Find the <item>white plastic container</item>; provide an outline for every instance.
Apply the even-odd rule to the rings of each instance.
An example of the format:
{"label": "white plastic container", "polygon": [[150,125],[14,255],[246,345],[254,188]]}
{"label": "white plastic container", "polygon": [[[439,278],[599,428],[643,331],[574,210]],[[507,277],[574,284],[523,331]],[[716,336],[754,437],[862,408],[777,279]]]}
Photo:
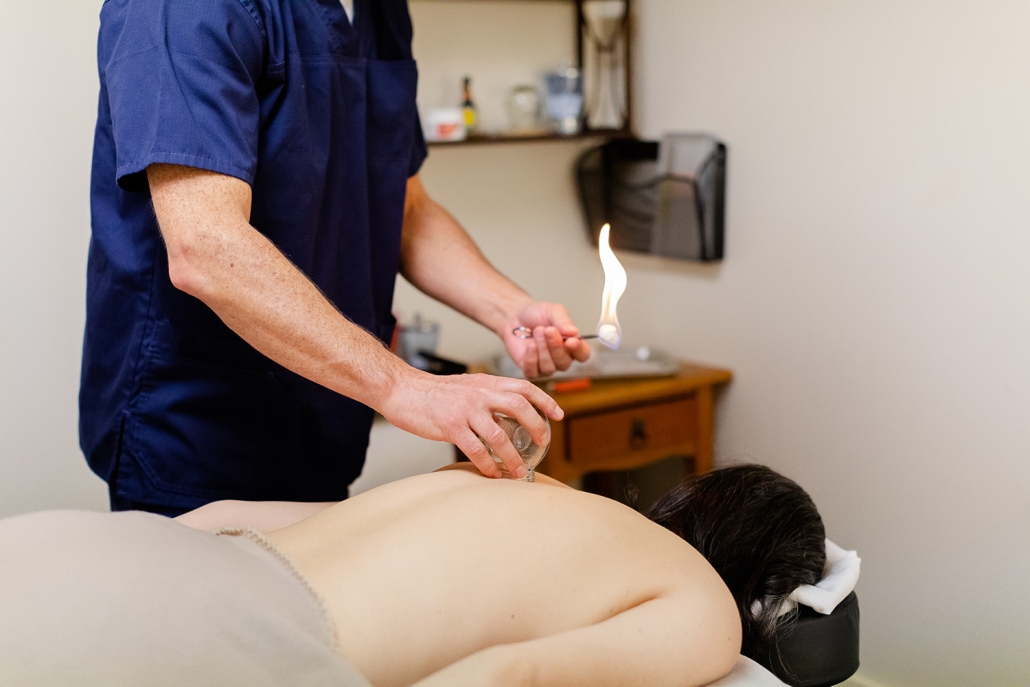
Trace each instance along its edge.
{"label": "white plastic container", "polygon": [[436,108],[428,111],[424,123],[424,134],[427,141],[438,142],[445,142],[460,141],[466,139],[466,131],[463,111],[459,108]]}

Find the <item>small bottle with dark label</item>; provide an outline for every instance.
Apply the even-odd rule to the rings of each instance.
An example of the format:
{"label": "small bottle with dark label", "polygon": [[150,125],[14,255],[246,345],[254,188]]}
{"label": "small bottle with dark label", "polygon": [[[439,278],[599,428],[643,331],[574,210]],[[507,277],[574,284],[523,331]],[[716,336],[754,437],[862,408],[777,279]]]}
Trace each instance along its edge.
{"label": "small bottle with dark label", "polygon": [[462,109],[465,127],[467,133],[472,134],[476,132],[479,121],[477,109],[473,101],[471,93],[471,77],[465,77],[463,81],[463,96]]}

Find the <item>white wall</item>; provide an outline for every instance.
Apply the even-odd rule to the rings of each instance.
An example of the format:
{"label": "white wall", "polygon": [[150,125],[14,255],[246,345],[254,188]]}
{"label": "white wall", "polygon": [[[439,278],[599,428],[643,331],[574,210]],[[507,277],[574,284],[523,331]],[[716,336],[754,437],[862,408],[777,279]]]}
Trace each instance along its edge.
{"label": "white wall", "polygon": [[0,126],[0,414],[0,517],[33,509],[61,507],[106,508],[106,486],[88,470],[77,443],[77,390],[84,311],[86,251],[89,237],[89,183],[92,136],[97,100],[95,45],[100,1],[52,0],[45,2],[0,2]]}
{"label": "white wall", "polygon": [[1024,2],[683,0],[640,0],[639,127],[646,136],[670,130],[711,130],[729,143],[728,258],[720,267],[696,267],[651,259],[629,259],[629,288],[619,308],[624,327],[684,356],[729,365],[737,376],[719,411],[718,455],[725,460],[752,457],[795,476],[813,495],[834,538],[862,554],[863,674],[888,685],[1030,685],[1030,362],[1030,5]]}

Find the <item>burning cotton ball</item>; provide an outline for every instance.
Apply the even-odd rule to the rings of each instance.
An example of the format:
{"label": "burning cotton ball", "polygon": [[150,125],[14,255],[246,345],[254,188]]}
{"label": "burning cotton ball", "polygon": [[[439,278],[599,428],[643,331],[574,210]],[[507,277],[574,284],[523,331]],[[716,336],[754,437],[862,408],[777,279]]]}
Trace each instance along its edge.
{"label": "burning cotton ball", "polygon": [[618,348],[620,336],[619,329],[615,325],[609,324],[603,324],[598,327],[597,333],[599,340],[607,344],[613,348]]}
{"label": "burning cotton ball", "polygon": [[605,281],[602,299],[601,317],[598,325],[597,334],[599,341],[613,350],[617,350],[621,343],[621,327],[618,321],[616,311],[618,301],[625,291],[627,283],[627,273],[611,249],[609,243],[610,225],[606,224],[602,227],[599,239],[599,253],[605,275]]}

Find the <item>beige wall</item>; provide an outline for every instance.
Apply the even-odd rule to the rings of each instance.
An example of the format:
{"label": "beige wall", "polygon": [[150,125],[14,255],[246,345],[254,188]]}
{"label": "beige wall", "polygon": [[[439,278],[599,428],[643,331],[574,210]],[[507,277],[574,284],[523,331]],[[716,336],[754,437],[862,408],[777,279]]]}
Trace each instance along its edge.
{"label": "beige wall", "polygon": [[84,310],[85,255],[89,237],[89,183],[92,136],[97,100],[95,45],[100,1],[56,0],[45,2],[0,2],[0,128],[0,415],[0,517],[33,509],[64,507],[102,508],[106,503],[105,485],[88,470],[78,448],[76,399]]}
{"label": "beige wall", "polygon": [[670,130],[707,130],[729,143],[728,258],[721,267],[701,268],[648,259],[631,259],[622,319],[624,326],[679,354],[729,365],[738,375],[719,412],[718,454],[724,461],[750,457],[783,470],[810,490],[825,516],[831,536],[862,554],[863,674],[892,686],[1030,685],[1030,420],[1030,5],[1022,2],[683,0],[640,0],[639,127],[646,136]]}
{"label": "beige wall", "polygon": [[[836,540],[862,553],[863,675],[891,686],[1025,685],[1030,675],[1026,637],[1030,637],[1030,450],[1030,270],[1030,194],[1030,6],[1014,2],[639,0],[638,125],[647,136],[670,130],[709,130],[730,145],[728,258],[722,266],[706,267],[624,255],[631,283],[620,308],[628,342],[648,342],[685,357],[731,366],[738,376],[719,406],[718,451],[722,460],[756,459],[785,471],[812,491]],[[93,45],[99,3],[58,2],[0,4],[0,140],[6,163],[0,166],[0,515],[47,507],[104,507],[103,487],[86,469],[76,447],[75,400],[83,309],[89,154],[96,85]],[[584,328],[596,321],[601,273],[581,228],[569,172],[577,144],[533,145],[434,151],[424,171],[426,184],[469,228],[491,259],[540,297],[564,301]],[[443,321],[442,352],[471,360],[498,350],[492,335],[439,309],[402,284],[396,302],[403,313],[420,312]],[[422,449],[377,427],[373,458],[387,462],[417,453],[412,470],[446,458],[438,447]]]}
{"label": "beige wall", "polygon": [[[720,403],[717,449],[721,461],[764,461],[797,479],[816,497],[833,537],[862,554],[863,679],[895,686],[1025,685],[1030,679],[1030,594],[1021,592],[1030,574],[1030,269],[1030,5],[1015,3],[639,0],[637,123],[644,136],[677,130],[710,130],[730,144],[728,259],[718,267],[623,255],[631,279],[619,312],[630,342],[648,342],[682,356],[733,367],[738,377]],[[425,167],[426,184],[464,221],[491,258],[543,297],[564,299],[585,327],[596,318],[597,262],[582,236],[566,171],[575,151],[556,146],[437,151]],[[473,358],[497,349],[489,334],[433,309],[402,286],[397,305],[406,313],[415,307],[444,321],[443,352]],[[516,219],[528,213],[535,218],[520,230]]]}

